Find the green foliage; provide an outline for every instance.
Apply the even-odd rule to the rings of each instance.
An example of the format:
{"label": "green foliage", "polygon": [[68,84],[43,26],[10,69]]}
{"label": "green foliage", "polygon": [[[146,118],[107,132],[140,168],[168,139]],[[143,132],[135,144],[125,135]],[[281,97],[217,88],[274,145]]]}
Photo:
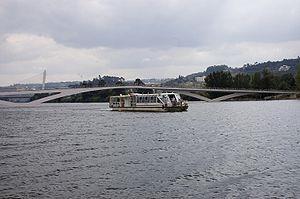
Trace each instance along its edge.
{"label": "green foliage", "polygon": [[256,89],[260,89],[261,87],[261,74],[259,72],[255,72],[252,76],[251,81],[251,87]]}
{"label": "green foliage", "polygon": [[300,90],[300,64],[297,65],[297,71],[296,76],[295,80],[296,78],[295,82],[298,90]]}
{"label": "green foliage", "polygon": [[291,90],[296,88],[296,84],[295,79],[291,73],[287,74],[283,74],[280,78],[279,82],[275,82],[275,85],[279,85],[276,87],[281,90]]}
{"label": "green foliage", "polygon": [[251,87],[255,89],[272,89],[287,90],[291,90],[295,88],[295,80],[292,74],[291,73],[280,75],[282,76],[276,76],[271,72],[267,69],[263,69],[262,73],[257,72],[252,75],[251,82]]}
{"label": "green foliage", "polygon": [[261,87],[263,89],[270,89],[274,88],[273,80],[274,78],[273,73],[270,72],[269,69],[265,68],[262,72]]}
{"label": "green foliage", "polygon": [[119,86],[123,83],[125,79],[123,77],[105,76],[101,77],[99,74],[98,78],[93,78],[93,80],[91,80],[80,82],[79,88],[80,87],[85,87],[83,88],[92,87],[98,87],[111,86],[115,86],[115,85]]}
{"label": "green foliage", "polygon": [[[261,72],[256,72],[251,76],[247,74],[241,74],[243,73],[236,74],[233,78],[229,72],[214,72],[208,75],[205,79],[206,86],[212,88],[228,88],[249,89],[251,88],[256,89],[264,89],[268,90],[268,89],[291,90],[295,89],[296,87],[295,79],[291,73],[280,75],[282,76],[276,76],[271,72],[267,69],[265,69]],[[300,78],[300,71],[299,76]],[[300,84],[300,79],[299,82]]]}
{"label": "green foliage", "polygon": [[250,75],[246,74],[239,73],[238,75],[237,73],[237,75],[233,77],[233,87],[236,88],[243,88],[245,89],[250,88],[250,82],[251,78]]}
{"label": "green foliage", "polygon": [[124,82],[122,81],[118,81],[118,83],[117,81],[115,85],[118,86],[125,86]]}
{"label": "green foliage", "polygon": [[134,83],[134,85],[139,86],[144,86],[145,84],[146,83],[142,82],[142,80],[138,78],[137,78]]}
{"label": "green foliage", "polygon": [[209,74],[215,72],[229,71],[229,67],[226,65],[213,65],[215,66],[210,66],[206,69],[206,73]]}
{"label": "green foliage", "polygon": [[219,72],[215,72],[211,73],[205,78],[205,82],[207,87],[216,88],[231,88],[233,85],[233,79],[230,72],[225,72],[221,71]]}

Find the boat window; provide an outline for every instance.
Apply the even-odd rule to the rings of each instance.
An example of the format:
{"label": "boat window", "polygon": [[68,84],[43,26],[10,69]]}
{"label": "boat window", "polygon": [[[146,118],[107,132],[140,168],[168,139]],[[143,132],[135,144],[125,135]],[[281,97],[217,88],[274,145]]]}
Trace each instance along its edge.
{"label": "boat window", "polygon": [[180,101],[181,99],[180,95],[177,94],[175,95],[177,100]]}
{"label": "boat window", "polygon": [[157,98],[164,98],[161,100],[165,101],[168,101],[168,95],[162,96],[161,97],[156,95],[148,95],[144,96],[143,95],[139,96],[135,96],[131,98],[130,99],[135,103],[156,103],[160,100]]}
{"label": "boat window", "polygon": [[165,104],[167,101],[167,96],[163,95],[161,99]]}
{"label": "boat window", "polygon": [[151,101],[152,103],[156,103],[156,97],[154,96],[150,97],[152,98]]}
{"label": "boat window", "polygon": [[171,101],[176,101],[176,98],[174,94],[170,94],[168,95]]}

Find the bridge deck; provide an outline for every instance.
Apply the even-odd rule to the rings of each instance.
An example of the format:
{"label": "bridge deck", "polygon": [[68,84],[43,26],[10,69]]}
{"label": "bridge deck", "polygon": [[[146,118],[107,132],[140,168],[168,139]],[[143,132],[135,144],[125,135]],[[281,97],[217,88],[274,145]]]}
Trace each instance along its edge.
{"label": "bridge deck", "polygon": [[295,91],[291,91],[269,90],[255,90],[233,89],[222,89],[200,88],[191,88],[161,87],[139,86],[119,86],[117,87],[105,87],[83,88],[62,89],[44,90],[23,91],[1,92],[0,91],[0,96],[23,94],[28,94],[49,93],[59,93],[67,91],[70,92],[74,93],[78,93],[96,91],[102,90],[121,89],[152,89],[156,90],[175,91],[179,91],[200,92],[216,92],[237,93],[256,93],[277,94],[295,94],[300,92]]}
{"label": "bridge deck", "polygon": [[[174,91],[186,95],[190,96],[209,102],[226,100],[232,98],[249,94],[257,94],[261,93],[268,94],[296,94],[299,92],[291,91],[261,90],[249,90],[227,89],[212,89],[190,88],[183,88],[161,87],[137,86],[119,86],[117,87],[104,87],[86,88],[64,89],[42,90],[28,91],[6,92],[0,92],[0,97],[4,98],[5,96],[22,95],[37,94],[48,93],[53,95],[45,97],[26,103],[18,103],[6,102],[0,99],[0,104],[7,106],[12,106],[10,105],[19,106],[36,105],[53,100],[64,97],[78,94],[83,93],[95,91],[118,89],[149,89],[161,91]],[[193,93],[194,92],[214,92],[233,93],[231,94],[214,99],[210,99],[199,94]]]}

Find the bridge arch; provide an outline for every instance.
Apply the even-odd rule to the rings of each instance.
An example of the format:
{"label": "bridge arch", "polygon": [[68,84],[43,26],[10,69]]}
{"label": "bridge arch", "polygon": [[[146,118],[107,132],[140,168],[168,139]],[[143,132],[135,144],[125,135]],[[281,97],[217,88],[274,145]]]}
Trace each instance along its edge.
{"label": "bridge arch", "polygon": [[[70,96],[78,94],[96,91],[112,90],[119,89],[127,89],[125,88],[117,88],[119,87],[110,88],[102,87],[104,88],[99,88],[86,90],[74,91],[70,90],[70,91],[67,90],[63,92],[45,97],[28,103],[30,105],[36,105],[47,102],[64,97]],[[207,102],[216,102],[223,101],[234,98],[249,95],[253,94],[251,93],[236,93],[230,94],[213,99],[210,99],[206,97],[199,94],[194,93],[185,91],[177,91],[177,93],[187,96],[193,97],[200,100]],[[140,88],[139,86],[139,89],[150,89],[148,88]]]}
{"label": "bridge arch", "polygon": [[212,100],[206,97],[199,94],[188,92],[182,91],[178,91],[179,94],[191,97],[198,99],[202,101],[209,102],[213,101]]}
{"label": "bridge arch", "polygon": [[211,102],[217,102],[224,101],[226,100],[235,98],[243,96],[252,95],[255,93],[233,93],[231,94],[225,95],[211,100]]}
{"label": "bridge arch", "polygon": [[131,87],[97,87],[93,88],[89,88],[74,90],[66,90],[61,92],[57,94],[52,95],[39,99],[33,101],[28,103],[30,105],[36,105],[47,102],[64,97],[80,94],[85,93],[97,91],[115,90],[120,89],[125,89],[123,90],[130,89],[140,89],[149,90],[149,87],[135,87],[137,88]]}
{"label": "bridge arch", "polygon": [[2,100],[0,100],[0,105],[5,106],[14,106],[16,103],[8,101]]}

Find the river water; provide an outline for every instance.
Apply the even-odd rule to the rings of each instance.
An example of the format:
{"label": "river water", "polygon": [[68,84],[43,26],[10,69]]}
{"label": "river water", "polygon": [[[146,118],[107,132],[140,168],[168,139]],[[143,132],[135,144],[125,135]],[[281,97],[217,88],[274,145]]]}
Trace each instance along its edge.
{"label": "river water", "polygon": [[289,101],[265,101],[209,103],[191,102],[188,112],[176,113],[138,113],[109,111],[108,104],[44,104],[40,107],[26,108],[0,108],[0,198],[30,198],[34,197],[43,198],[211,198],[300,198],[300,101],[291,100]]}

